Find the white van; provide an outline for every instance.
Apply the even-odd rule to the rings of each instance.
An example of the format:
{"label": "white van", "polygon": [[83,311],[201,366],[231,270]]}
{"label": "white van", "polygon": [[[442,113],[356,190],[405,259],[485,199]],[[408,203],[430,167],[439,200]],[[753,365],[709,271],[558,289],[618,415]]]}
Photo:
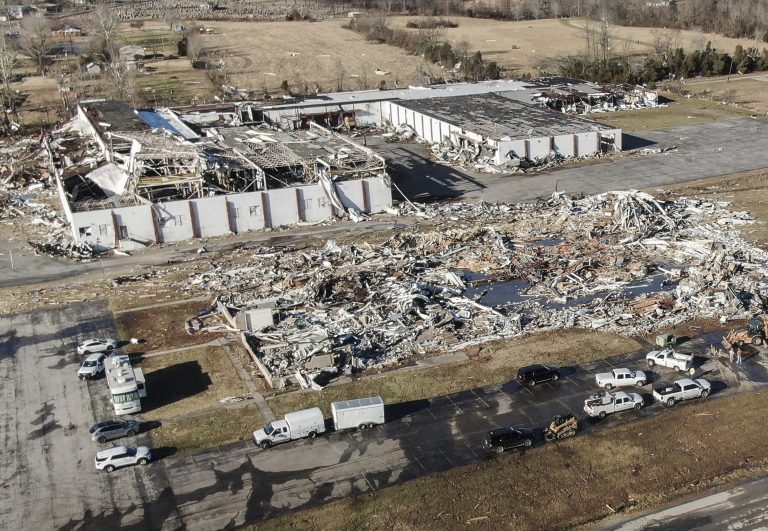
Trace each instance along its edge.
{"label": "white van", "polygon": [[253,433],[253,439],[255,444],[260,446],[265,449],[269,448],[274,445],[305,437],[313,438],[317,435],[326,432],[325,421],[322,412],[318,407],[303,410],[286,414],[284,420],[277,420],[267,424],[263,429],[257,430]]}

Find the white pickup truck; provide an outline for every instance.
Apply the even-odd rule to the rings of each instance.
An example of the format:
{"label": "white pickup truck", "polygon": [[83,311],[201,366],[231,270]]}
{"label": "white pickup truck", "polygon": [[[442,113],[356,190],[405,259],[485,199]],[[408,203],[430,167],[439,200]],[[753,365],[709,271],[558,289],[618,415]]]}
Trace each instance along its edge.
{"label": "white pickup truck", "polygon": [[706,398],[709,394],[711,390],[711,385],[709,381],[702,379],[680,379],[671,384],[665,384],[654,389],[653,396],[655,400],[668,406],[672,406],[677,402],[689,399],[700,398]]}
{"label": "white pickup truck", "polygon": [[656,365],[667,367],[679,371],[688,371],[692,366],[694,355],[677,352],[671,348],[649,352],[646,356],[648,366],[652,367]]}
{"label": "white pickup truck", "polygon": [[640,371],[632,371],[626,368],[617,368],[608,373],[600,373],[596,375],[596,382],[599,387],[609,390],[615,387],[632,386],[642,387],[648,380],[644,372]]}
{"label": "white pickup truck", "polygon": [[607,414],[632,409],[639,410],[643,405],[643,397],[637,393],[629,393],[620,391],[613,393],[600,393],[591,395],[585,400],[584,411],[591,417],[595,417],[604,418]]}

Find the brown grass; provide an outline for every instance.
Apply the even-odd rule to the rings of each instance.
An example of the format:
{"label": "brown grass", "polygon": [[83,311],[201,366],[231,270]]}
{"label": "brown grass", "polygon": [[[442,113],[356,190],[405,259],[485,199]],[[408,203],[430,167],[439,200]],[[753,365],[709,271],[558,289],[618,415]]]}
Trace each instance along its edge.
{"label": "brown grass", "polygon": [[768,389],[714,400],[701,401],[672,410],[658,417],[593,435],[573,438],[557,445],[552,445],[415,480],[368,495],[340,500],[321,507],[286,515],[248,528],[261,530],[280,529],[466,529],[468,525],[475,529],[562,529],[607,517],[614,511],[646,509],[688,493],[697,493],[727,480],[757,476],[768,472],[768,451],[762,430],[754,428],[765,419],[768,403]]}
{"label": "brown grass", "polygon": [[768,74],[759,74],[746,77],[734,76],[729,80],[725,78],[688,80],[684,88],[699,98],[736,105],[760,115],[768,115]]}
{"label": "brown grass", "polygon": [[187,350],[180,352],[145,358],[139,362],[147,381],[148,396],[144,404],[148,410],[141,415],[148,420],[160,420],[202,411],[209,408],[222,406],[218,400],[230,396],[243,396],[246,391],[243,383],[233,366],[223,347],[206,347]]}
{"label": "brown grass", "polygon": [[130,353],[158,351],[203,344],[224,336],[199,333],[192,335],[187,333],[184,326],[186,321],[196,315],[199,311],[207,309],[210,305],[204,301],[182,301],[178,304],[122,313],[118,314],[115,319],[121,339],[137,338],[144,340],[144,343],[136,345],[126,345],[125,350]]}
{"label": "brown grass", "polygon": [[376,395],[382,396],[385,403],[392,403],[423,399],[489,385],[503,383],[513,379],[518,367],[537,362],[564,365],[575,364],[635,350],[642,348],[636,341],[614,334],[573,329],[490,343],[472,354],[473,359],[466,362],[423,369],[406,369],[327,388],[320,393],[311,391],[290,393],[270,399],[270,404],[276,416],[307,407],[319,406],[330,417],[330,403],[337,400]]}
{"label": "brown grass", "polygon": [[170,423],[165,423],[159,428],[152,431],[153,442],[157,446],[175,447],[179,452],[188,452],[249,439],[253,431],[264,425],[264,420],[256,404],[249,404],[245,406],[227,409],[204,415],[192,417]]}
{"label": "brown grass", "polygon": [[[551,71],[555,71],[552,60],[571,54],[583,53],[586,47],[585,32],[585,21],[577,19],[558,20],[550,19],[530,21],[497,21],[477,18],[451,17],[451,21],[458,22],[458,27],[441,30],[443,37],[453,45],[462,42],[469,43],[469,50],[482,52],[484,58],[495,61],[515,71],[537,73],[542,63]],[[712,41],[714,47],[731,53],[737,44],[755,46],[754,40],[725,38],[719,35],[690,31],[674,31],[651,28],[622,27],[611,25],[612,47],[614,53],[625,55],[646,54],[652,52],[657,38],[664,40],[670,36],[673,44],[687,48],[705,48],[707,41]],[[392,26],[405,28],[407,22],[420,19],[420,17],[392,17]]]}
{"label": "brown grass", "polygon": [[666,97],[670,99],[668,106],[654,109],[633,110],[594,114],[590,116],[597,121],[620,128],[627,132],[660,129],[665,128],[700,124],[729,118],[749,116],[749,112],[730,106],[723,105],[715,101],[709,101],[693,98],[679,97],[665,92]]}

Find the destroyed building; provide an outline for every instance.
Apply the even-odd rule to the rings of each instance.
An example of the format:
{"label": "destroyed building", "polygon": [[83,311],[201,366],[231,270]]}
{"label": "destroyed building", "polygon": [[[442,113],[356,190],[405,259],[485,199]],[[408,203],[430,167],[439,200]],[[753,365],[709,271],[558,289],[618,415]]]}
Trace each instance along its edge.
{"label": "destroyed building", "polygon": [[65,215],[70,223],[75,241],[99,249],[133,250],[151,244],[230,234],[303,222],[315,222],[346,214],[357,218],[367,213],[381,212],[391,206],[391,191],[384,160],[373,152],[314,123],[307,130],[281,131],[259,122],[250,113],[246,124],[237,111],[223,123],[218,118],[186,122],[171,110],[132,110],[126,104],[104,101],[90,101],[79,104],[77,117],[44,142],[55,174]]}
{"label": "destroyed building", "polygon": [[[379,368],[496,339],[572,327],[640,335],[698,318],[745,319],[764,313],[768,305],[768,253],[744,241],[736,227],[755,221],[745,212],[730,212],[726,204],[691,198],[666,201],[638,191],[618,191],[575,199],[557,192],[548,199],[529,204],[433,204],[416,207],[421,217],[433,218],[428,229],[405,229],[382,243],[338,244],[330,240],[323,248],[262,248],[243,251],[235,265],[215,267],[180,281],[189,295],[216,294],[216,307],[236,316],[224,333],[242,329],[268,383],[291,377],[303,370],[306,376]],[[191,331],[209,331],[208,324],[197,321]]]}
{"label": "destroyed building", "polygon": [[422,138],[436,146],[435,153],[457,151],[465,163],[482,158],[496,166],[519,165],[521,160],[535,161],[547,158],[552,154],[566,158],[589,156],[621,150],[622,142],[621,130],[577,117],[542,109],[495,94],[484,94],[435,99],[428,99],[391,102],[383,109],[391,123],[407,124]]}

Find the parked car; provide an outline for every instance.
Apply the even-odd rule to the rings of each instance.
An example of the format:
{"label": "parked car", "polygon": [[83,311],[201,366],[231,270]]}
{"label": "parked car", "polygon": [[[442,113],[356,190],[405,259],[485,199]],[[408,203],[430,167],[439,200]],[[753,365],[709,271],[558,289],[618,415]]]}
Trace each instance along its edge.
{"label": "parked car", "polygon": [[95,459],[95,465],[98,470],[104,470],[107,472],[112,472],[117,468],[139,464],[140,465],[146,465],[151,459],[151,452],[148,447],[142,446],[136,448],[124,446],[118,446],[110,449],[103,450],[97,453]]}
{"label": "parked car", "polygon": [[81,366],[78,370],[78,376],[81,380],[98,378],[105,370],[103,362],[105,358],[104,354],[97,354],[90,354],[83,362]]}
{"label": "parked car", "polygon": [[626,368],[617,368],[608,373],[600,373],[596,375],[596,382],[599,387],[609,390],[615,387],[632,386],[642,387],[648,380],[644,371],[632,371]]}
{"label": "parked car", "polygon": [[483,442],[483,447],[490,452],[502,453],[506,450],[523,447],[529,447],[533,444],[535,437],[533,430],[525,428],[520,428],[504,427],[489,431],[486,436]]}
{"label": "parked car", "polygon": [[679,371],[686,371],[690,369],[693,363],[694,355],[677,352],[671,348],[667,348],[662,350],[654,351],[649,352],[646,356],[647,363],[650,368],[656,365],[667,367]]}
{"label": "parked car", "polygon": [[94,338],[83,341],[77,347],[78,354],[94,353],[98,352],[111,351],[117,348],[119,345],[118,341],[114,339],[105,339]]}
{"label": "parked car", "polygon": [[709,381],[702,379],[680,379],[671,384],[665,384],[654,389],[653,396],[655,400],[672,407],[676,402],[696,398],[706,398],[709,394],[711,390],[711,385]]}
{"label": "parked car", "polygon": [[283,420],[276,420],[269,423],[263,428],[253,432],[253,439],[255,444],[267,449],[277,444],[305,437],[312,438],[326,431],[325,421],[321,410],[316,407],[286,414]]}
{"label": "parked car", "polygon": [[93,441],[101,443],[125,436],[133,436],[140,431],[140,422],[133,420],[108,420],[96,424],[90,428],[89,432]]}
{"label": "parked car", "polygon": [[529,366],[521,367],[517,372],[517,379],[522,385],[532,387],[540,383],[548,381],[557,381],[560,377],[559,368],[553,365],[548,365],[534,364]]}
{"label": "parked car", "polygon": [[603,418],[608,414],[631,409],[640,410],[643,405],[643,397],[637,393],[629,393],[620,391],[613,393],[599,393],[591,395],[585,400],[584,411],[591,417],[596,417]]}

